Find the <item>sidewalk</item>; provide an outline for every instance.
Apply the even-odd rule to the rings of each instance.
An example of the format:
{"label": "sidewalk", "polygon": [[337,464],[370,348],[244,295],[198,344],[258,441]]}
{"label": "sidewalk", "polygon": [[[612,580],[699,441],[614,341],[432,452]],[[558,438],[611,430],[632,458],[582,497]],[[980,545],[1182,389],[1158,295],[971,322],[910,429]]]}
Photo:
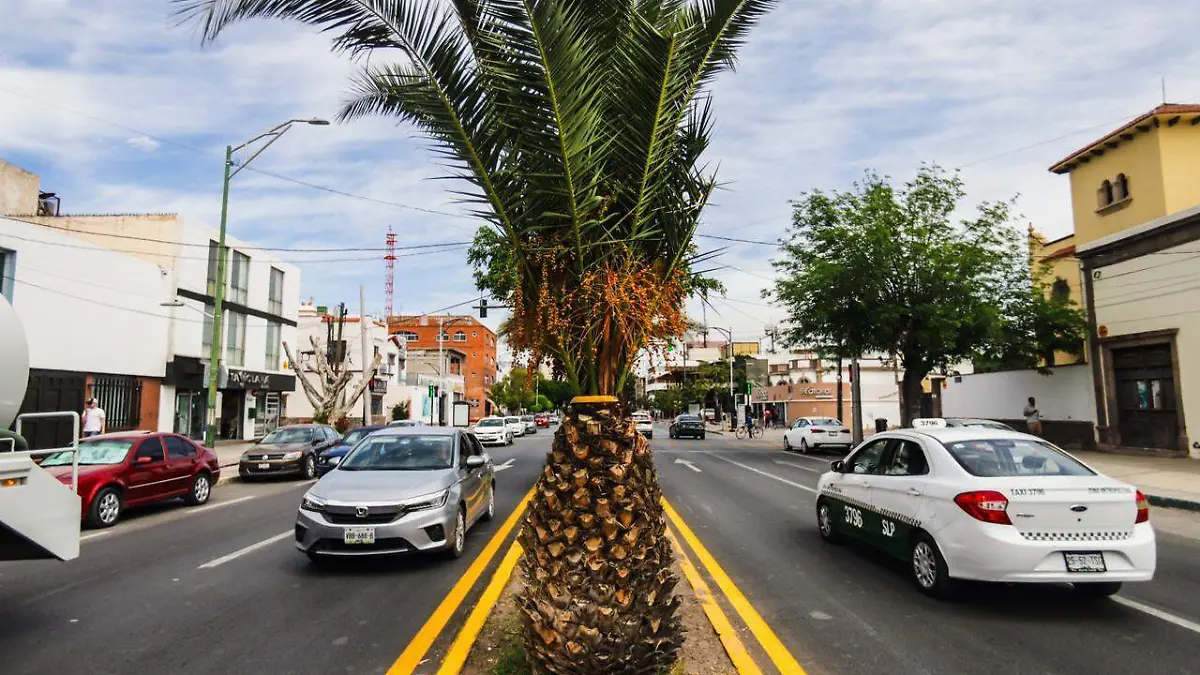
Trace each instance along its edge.
{"label": "sidewalk", "polygon": [[253,443],[249,441],[218,441],[215,445],[215,451],[218,457],[219,466],[223,469],[221,482],[231,480],[238,475],[237,468],[242,454],[247,450],[253,447]]}
{"label": "sidewalk", "polygon": [[1153,505],[1200,511],[1200,461],[1180,458],[1148,457],[1084,451],[1072,451],[1073,455],[1105,474],[1137,486]]}

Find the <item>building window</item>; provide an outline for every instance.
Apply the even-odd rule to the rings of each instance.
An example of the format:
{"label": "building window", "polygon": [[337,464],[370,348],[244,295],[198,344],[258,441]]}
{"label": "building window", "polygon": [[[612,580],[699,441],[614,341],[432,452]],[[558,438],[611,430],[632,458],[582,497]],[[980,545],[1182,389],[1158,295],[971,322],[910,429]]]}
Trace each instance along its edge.
{"label": "building window", "polygon": [[373,395],[371,398],[371,416],[383,415],[383,397],[378,395]]}
{"label": "building window", "polygon": [[228,323],[226,338],[226,360],[230,366],[244,366],[247,315],[230,312],[227,317]]}
{"label": "building window", "polygon": [[0,295],[4,296],[11,304],[13,297],[13,289],[15,285],[15,274],[16,252],[8,249],[0,249]]}
{"label": "building window", "polygon": [[439,334],[438,338],[438,342],[445,342],[449,340],[449,336],[447,332],[443,331]]}
{"label": "building window", "polygon": [[1070,290],[1069,283],[1064,279],[1060,277],[1055,280],[1051,287],[1051,299],[1058,302],[1065,303],[1069,301],[1070,297]]}
{"label": "building window", "polygon": [[239,252],[233,252],[230,280],[230,301],[246,306],[248,299],[249,257]]}
{"label": "building window", "polygon": [[273,322],[268,322],[266,334],[265,359],[265,369],[272,371],[279,370],[280,360],[281,336],[281,325]]}
{"label": "building window", "polygon": [[409,342],[414,342],[419,340],[419,336],[417,333],[409,331],[403,331],[399,333],[400,337]]}
{"label": "building window", "polygon": [[280,316],[283,314],[283,294],[284,272],[278,269],[273,267],[270,270],[269,289],[268,312]]}
{"label": "building window", "polygon": [[472,337],[475,338],[479,337],[478,336],[478,332],[477,331],[473,331],[472,333]]}
{"label": "building window", "polygon": [[213,320],[213,305],[204,305],[204,314],[202,328],[202,349],[206,357],[211,352],[212,344]]}
{"label": "building window", "polygon": [[1115,199],[1119,201],[1129,198],[1129,189],[1128,180],[1125,174],[1122,173],[1117,176],[1116,181],[1114,185]]}
{"label": "building window", "polygon": [[214,296],[216,292],[216,281],[218,273],[219,248],[218,242],[209,240],[208,257],[207,290],[207,295]]}
{"label": "building window", "polygon": [[1098,207],[1103,208],[1114,203],[1114,193],[1112,183],[1106,179],[1102,183],[1098,191]]}

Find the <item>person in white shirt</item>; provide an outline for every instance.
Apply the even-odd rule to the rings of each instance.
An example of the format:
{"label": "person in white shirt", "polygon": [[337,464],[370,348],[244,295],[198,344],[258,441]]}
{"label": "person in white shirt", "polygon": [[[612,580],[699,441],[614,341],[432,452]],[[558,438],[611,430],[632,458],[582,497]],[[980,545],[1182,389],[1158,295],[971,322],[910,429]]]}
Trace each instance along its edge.
{"label": "person in white shirt", "polygon": [[106,426],[106,415],[104,410],[98,407],[98,404],[95,398],[90,398],[87,402],[85,411],[82,416],[82,436],[86,438],[104,433]]}

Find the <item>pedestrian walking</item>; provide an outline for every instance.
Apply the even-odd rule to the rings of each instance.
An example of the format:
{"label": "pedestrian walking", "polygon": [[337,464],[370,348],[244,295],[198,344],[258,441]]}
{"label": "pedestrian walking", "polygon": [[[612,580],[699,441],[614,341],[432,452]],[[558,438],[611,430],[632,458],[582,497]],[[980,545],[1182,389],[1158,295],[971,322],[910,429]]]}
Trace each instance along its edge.
{"label": "pedestrian walking", "polygon": [[106,429],[106,415],[104,410],[98,406],[98,401],[94,398],[88,398],[85,410],[82,416],[82,436],[85,438],[99,435],[104,433]]}
{"label": "pedestrian walking", "polygon": [[1025,419],[1028,433],[1035,435],[1041,436],[1043,430],[1040,411],[1037,407],[1035,397],[1028,397],[1028,403],[1023,412]]}

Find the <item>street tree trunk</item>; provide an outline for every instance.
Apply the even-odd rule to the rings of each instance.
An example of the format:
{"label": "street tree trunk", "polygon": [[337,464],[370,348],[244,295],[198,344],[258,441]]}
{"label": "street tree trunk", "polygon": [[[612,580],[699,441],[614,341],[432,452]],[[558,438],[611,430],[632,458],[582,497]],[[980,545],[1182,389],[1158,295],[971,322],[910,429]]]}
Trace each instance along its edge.
{"label": "street tree trunk", "polygon": [[649,445],[612,397],[583,397],[572,402],[556,435],[544,469],[537,482],[520,540],[524,551],[520,566],[524,580],[521,606],[527,656],[535,673],[560,675],[639,674],[665,672],[675,663],[683,638],[677,612],[680,602],[674,592],[677,580],[672,570],[673,552],[665,533],[666,522]]}
{"label": "street tree trunk", "polygon": [[903,358],[904,371],[901,384],[901,427],[910,427],[913,420],[921,416],[921,404],[923,397],[922,383],[927,371],[927,366],[919,356],[907,357]]}

